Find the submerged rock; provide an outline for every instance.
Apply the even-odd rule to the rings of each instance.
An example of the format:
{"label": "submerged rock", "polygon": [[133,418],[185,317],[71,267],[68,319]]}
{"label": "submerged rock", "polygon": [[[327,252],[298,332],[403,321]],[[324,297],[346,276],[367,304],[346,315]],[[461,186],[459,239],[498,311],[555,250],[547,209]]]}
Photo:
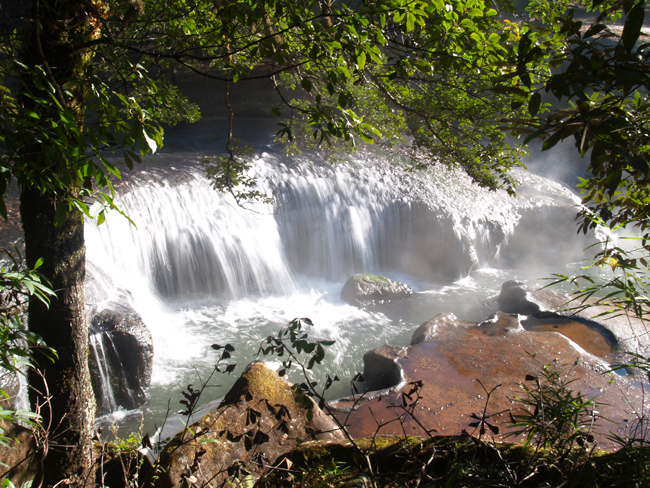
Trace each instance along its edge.
{"label": "submerged rock", "polygon": [[149,330],[138,313],[126,305],[114,306],[95,313],[90,322],[90,344],[89,365],[93,382],[93,387],[97,400],[97,408],[99,413],[108,413],[118,407],[133,409],[143,405],[147,399],[147,394],[151,379],[153,360],[153,340]]}
{"label": "submerged rock", "polygon": [[[188,428],[176,435],[166,447],[160,457],[160,474],[154,485],[158,488],[187,486],[188,480],[200,487],[207,484],[217,486],[234,478],[256,477],[268,465],[303,441],[313,439],[342,439],[343,435],[334,421],[312,403],[313,418],[309,419],[308,410],[293,391],[290,384],[260,362],[252,363],[236,382],[218,407]],[[307,396],[305,401],[312,401]]]}
{"label": "submerged rock", "polygon": [[363,306],[376,301],[393,300],[408,298],[413,295],[413,290],[409,285],[386,278],[381,276],[369,274],[356,274],[348,279],[343,288],[341,294],[341,298],[348,303],[357,306]]}

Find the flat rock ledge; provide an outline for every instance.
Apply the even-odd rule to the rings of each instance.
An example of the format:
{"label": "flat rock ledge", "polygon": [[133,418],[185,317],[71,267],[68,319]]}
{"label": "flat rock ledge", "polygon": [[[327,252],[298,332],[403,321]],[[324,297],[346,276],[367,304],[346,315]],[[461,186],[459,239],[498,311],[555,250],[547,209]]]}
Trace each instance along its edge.
{"label": "flat rock ledge", "polygon": [[[569,336],[580,326],[589,331],[589,327],[563,322],[567,317],[559,317],[560,322],[522,325],[519,315],[498,312],[484,322],[474,323],[458,319],[452,314],[441,314],[424,323],[414,332],[411,347],[383,346],[366,354],[364,375],[378,391],[367,392],[362,399],[342,399],[335,403],[337,417],[346,422],[348,430],[354,438],[376,435],[460,435],[472,431],[473,414],[480,415],[486,407],[491,423],[499,428],[498,440],[508,432],[509,410],[523,407],[515,399],[526,395],[521,385],[526,383],[526,375],[539,375],[545,366],[560,369],[568,380],[574,380],[570,387],[598,400],[600,416],[595,433],[601,448],[613,448],[608,437],[610,431],[623,436],[630,420],[626,412],[642,406],[643,392],[631,378],[604,374],[609,368],[609,363],[598,356],[597,351],[609,351],[606,340],[593,344],[594,352],[589,352]],[[487,392],[494,388],[487,404]]]}
{"label": "flat rock ledge", "polygon": [[272,463],[280,456],[290,451],[301,442],[314,439],[321,440],[335,440],[345,438],[336,423],[313,404],[313,419],[306,418],[308,410],[299,402],[290,384],[263,363],[257,362],[251,364],[237,381],[219,406],[200,420],[175,436],[162,452],[159,463],[160,467],[155,474],[158,478],[153,485],[157,488],[178,488],[186,486],[219,486],[236,476],[241,480],[254,480]]}

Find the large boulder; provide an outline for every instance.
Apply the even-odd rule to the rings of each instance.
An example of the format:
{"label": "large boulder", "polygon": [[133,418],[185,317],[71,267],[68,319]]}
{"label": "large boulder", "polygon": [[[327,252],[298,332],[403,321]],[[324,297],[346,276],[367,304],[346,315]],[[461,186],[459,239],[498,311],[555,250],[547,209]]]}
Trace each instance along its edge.
{"label": "large boulder", "polygon": [[376,301],[397,300],[411,297],[413,294],[413,290],[409,285],[386,278],[381,276],[369,274],[356,274],[348,279],[343,288],[341,294],[341,298],[348,303],[357,306],[364,306]]}
{"label": "large boulder", "polygon": [[197,486],[220,486],[232,478],[255,477],[262,472],[264,467],[302,442],[313,438],[327,440],[342,439],[343,435],[335,422],[312,403],[308,410],[289,384],[263,363],[257,362],[250,365],[244,373],[236,382],[217,408],[175,436],[161,454],[155,484],[157,488],[174,488],[193,484]]}
{"label": "large boulder", "polygon": [[89,343],[90,348],[89,363],[99,413],[108,413],[119,407],[127,409],[137,408],[146,402],[151,379],[153,360],[153,340],[149,330],[139,314],[127,305],[117,305],[113,304],[110,308],[106,308],[94,314],[90,322]]}

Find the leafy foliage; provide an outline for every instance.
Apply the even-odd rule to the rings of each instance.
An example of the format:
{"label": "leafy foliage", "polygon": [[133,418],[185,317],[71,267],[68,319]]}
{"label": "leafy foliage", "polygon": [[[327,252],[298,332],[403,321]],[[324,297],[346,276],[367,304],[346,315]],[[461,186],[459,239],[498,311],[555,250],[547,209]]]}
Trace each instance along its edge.
{"label": "leafy foliage", "polygon": [[587,443],[592,443],[594,439],[591,433],[598,419],[596,400],[587,397],[582,393],[569,388],[576,379],[569,379],[571,371],[561,366],[548,364],[543,366],[540,375],[527,375],[526,382],[532,382],[533,386],[524,383],[520,384],[526,395],[516,399],[524,408],[511,414],[512,425],[517,429],[510,434],[516,436],[522,435],[526,437],[525,446],[533,442],[537,447],[555,450],[562,459],[576,447],[584,448]]}
{"label": "leafy foliage", "polygon": [[[543,150],[549,150],[562,140],[572,137],[581,156],[589,158],[589,176],[581,181],[584,208],[580,227],[584,232],[598,224],[590,216],[595,215],[612,227],[631,224],[645,230],[647,226],[648,180],[650,153],[647,89],[650,84],[650,44],[639,40],[645,16],[644,2],[635,0],[606,2],[585,0],[580,5],[599,14],[589,27],[574,18],[574,9],[566,9],[566,2],[540,1],[530,2],[529,13],[544,22],[523,24],[519,29],[520,39],[516,53],[517,71],[514,75],[519,83],[520,96],[529,103],[527,116],[508,121],[514,134],[526,136],[525,143],[537,138],[543,139]],[[618,34],[606,23],[625,16],[622,34]],[[546,93],[546,99],[553,97],[560,103],[552,111],[542,101],[542,93]]]}
{"label": "leafy foliage", "polygon": [[[2,305],[0,312],[0,385],[16,375],[25,375],[28,367],[33,366],[38,366],[35,361],[36,350],[40,356],[55,360],[56,352],[46,346],[40,337],[27,329],[23,318],[26,301],[30,296],[48,305],[51,297],[55,296],[54,292],[49,288],[47,280],[35,269],[27,269],[22,262],[22,258],[16,249],[16,256],[5,249],[6,258],[5,263],[0,269],[0,301]],[[40,416],[25,410],[9,410],[0,408],[0,419],[11,421],[19,420],[31,424],[37,421]],[[6,445],[10,439],[4,435],[4,430],[0,427],[0,444]],[[9,394],[0,388],[0,394],[6,399],[10,398]],[[37,263],[37,269],[41,263]]]}

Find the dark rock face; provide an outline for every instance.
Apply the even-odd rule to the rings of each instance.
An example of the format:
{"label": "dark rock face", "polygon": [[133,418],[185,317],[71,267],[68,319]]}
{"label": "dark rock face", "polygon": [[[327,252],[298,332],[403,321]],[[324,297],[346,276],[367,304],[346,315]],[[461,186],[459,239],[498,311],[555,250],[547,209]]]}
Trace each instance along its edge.
{"label": "dark rock face", "polygon": [[365,274],[354,274],[345,284],[341,293],[341,298],[348,303],[357,306],[363,306],[376,301],[393,300],[397,300],[412,297],[413,291],[409,285],[391,280],[387,278],[375,275]]}
{"label": "dark rock face", "polygon": [[403,380],[402,370],[397,361],[403,353],[403,347],[397,346],[385,345],[381,347],[367,352],[363,357],[364,365],[364,387],[370,390],[381,390],[391,388],[396,386]]}
{"label": "dark rock face", "polygon": [[121,305],[100,311],[92,317],[90,325],[90,348],[89,361],[95,394],[97,399],[97,409],[99,413],[108,413],[118,407],[132,409],[141,406],[147,399],[147,391],[151,380],[153,357],[153,340],[149,330],[138,313],[129,307]]}
{"label": "dark rock face", "polygon": [[500,306],[500,310],[506,313],[511,313],[515,314],[528,315],[539,313],[541,309],[539,304],[532,300],[528,290],[522,282],[514,281],[507,281],[502,284],[501,293],[497,299]]}
{"label": "dark rock face", "polygon": [[300,403],[290,385],[262,363],[253,363],[236,382],[219,407],[174,437],[161,454],[159,476],[155,483],[156,488],[179,487],[191,485],[200,486],[206,485],[219,486],[234,477],[245,478],[240,469],[238,477],[228,473],[228,469],[238,465],[256,478],[263,469],[262,464],[268,465],[303,441],[314,438],[325,440],[343,439],[343,435],[334,421],[320,410],[317,405],[313,404],[313,417],[310,421],[307,416],[307,409]]}

